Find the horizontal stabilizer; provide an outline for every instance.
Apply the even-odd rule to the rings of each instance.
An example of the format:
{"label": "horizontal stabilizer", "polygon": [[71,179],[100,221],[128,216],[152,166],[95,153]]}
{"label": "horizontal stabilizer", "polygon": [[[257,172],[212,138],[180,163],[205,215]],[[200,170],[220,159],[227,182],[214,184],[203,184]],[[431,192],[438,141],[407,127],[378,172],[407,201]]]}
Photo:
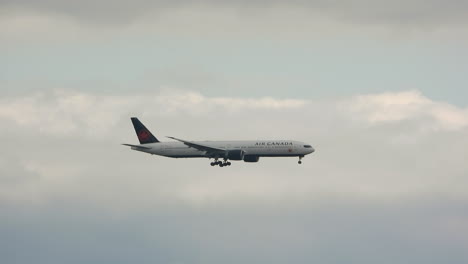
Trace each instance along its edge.
{"label": "horizontal stabilizer", "polygon": [[144,146],[138,145],[126,144],[122,144],[122,145],[131,147],[139,149],[150,149],[152,148]]}

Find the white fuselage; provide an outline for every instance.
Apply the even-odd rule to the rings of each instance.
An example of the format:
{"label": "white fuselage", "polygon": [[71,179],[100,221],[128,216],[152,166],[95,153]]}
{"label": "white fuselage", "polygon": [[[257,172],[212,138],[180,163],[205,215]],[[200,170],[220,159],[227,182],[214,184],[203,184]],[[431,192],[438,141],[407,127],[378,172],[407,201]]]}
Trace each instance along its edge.
{"label": "white fuselage", "polygon": [[[288,140],[260,140],[256,141],[192,141],[195,143],[215,148],[230,150],[243,150],[244,154],[249,156],[266,157],[286,157],[291,156],[302,157],[315,151],[311,146],[303,142]],[[224,158],[222,157],[217,157],[205,151],[190,147],[181,142],[160,142],[141,145],[147,148],[144,149],[132,146],[132,149],[144,152],[151,154],[175,158],[199,158],[203,157],[214,158]]]}

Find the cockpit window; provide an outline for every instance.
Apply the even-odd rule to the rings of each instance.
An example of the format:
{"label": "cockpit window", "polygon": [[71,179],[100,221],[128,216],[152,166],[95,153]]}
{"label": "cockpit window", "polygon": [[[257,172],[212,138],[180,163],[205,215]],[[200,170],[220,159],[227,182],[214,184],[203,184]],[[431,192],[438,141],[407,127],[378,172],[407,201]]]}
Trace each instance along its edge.
{"label": "cockpit window", "polygon": [[304,145],[304,148],[312,148],[312,146],[310,145]]}

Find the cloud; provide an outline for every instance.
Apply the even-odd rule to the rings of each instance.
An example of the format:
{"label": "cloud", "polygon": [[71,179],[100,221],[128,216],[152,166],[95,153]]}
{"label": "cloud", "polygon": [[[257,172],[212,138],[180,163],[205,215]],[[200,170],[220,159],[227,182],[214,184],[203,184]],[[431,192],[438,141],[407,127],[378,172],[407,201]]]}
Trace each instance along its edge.
{"label": "cloud", "polygon": [[[19,49],[18,55],[25,54],[21,48],[26,47],[28,52],[35,51],[34,56],[40,55],[45,47],[55,47],[59,50],[65,47],[82,50],[104,46],[135,48],[140,52],[147,52],[167,43],[173,47],[190,44],[188,50],[195,48],[202,48],[214,43],[213,50],[227,48],[231,50],[242,50],[246,46],[252,48],[254,42],[260,42],[264,45],[274,40],[272,47],[291,45],[290,49],[307,48],[321,48],[325,50],[332,48],[349,49],[355,50],[369,44],[371,48],[364,47],[367,52],[390,45],[392,49],[408,48],[408,40],[418,47],[431,43],[428,47],[448,43],[453,46],[462,45],[468,38],[466,32],[466,5],[459,2],[452,4],[437,0],[433,3],[421,3],[417,0],[402,3],[383,1],[353,1],[352,5],[347,1],[342,2],[320,1],[289,3],[279,1],[270,3],[264,1],[234,2],[199,2],[177,1],[159,2],[139,0],[135,2],[111,1],[86,1],[16,1],[0,3],[0,36],[2,47],[12,55]],[[99,54],[106,54],[109,50],[104,48]],[[199,43],[204,41],[208,43],[198,47]],[[344,41],[349,45],[336,45]],[[416,54],[424,49],[417,48]],[[338,52],[334,50],[330,56]]]}
{"label": "cloud", "polygon": [[332,107],[335,115],[345,115],[349,120],[363,121],[370,125],[376,125],[390,123],[398,124],[407,121],[415,122],[424,121],[420,128],[451,131],[464,130],[468,125],[468,110],[447,103],[434,101],[424,96],[418,91],[412,91],[354,96],[342,101],[329,102],[326,106],[322,102],[294,99],[276,99],[271,97],[253,98],[208,97],[199,93],[181,90],[169,92],[166,87],[161,93],[144,95],[97,95],[66,91],[57,91],[50,93],[39,92],[29,96],[4,98],[0,102],[0,118],[13,122],[20,126],[36,131],[54,134],[67,134],[79,131],[89,134],[93,131],[98,134],[108,133],[125,114],[131,112],[139,112],[148,113],[152,110],[159,116],[170,116],[179,117],[183,115],[198,117],[217,113],[243,115],[247,112],[282,111],[306,112],[317,109],[317,105],[321,107]]}
{"label": "cloud", "polygon": [[304,108],[306,101],[294,99],[276,99],[269,97],[257,99],[228,98],[224,97],[210,98],[194,92],[180,92],[164,93],[153,95],[125,96],[101,96],[83,93],[56,91],[52,95],[39,92],[33,95],[22,97],[4,98],[0,100],[0,118],[10,121],[23,128],[45,133],[57,135],[67,135],[78,132],[93,136],[108,133],[127,112],[138,112],[138,108],[150,111],[149,106],[159,115],[175,115],[180,116],[181,113],[191,116],[200,116],[219,111],[231,113],[260,110],[279,110]]}
{"label": "cloud", "polygon": [[[38,174],[43,182],[38,197],[46,200],[48,191],[75,193],[75,181],[82,181],[98,200],[112,197],[116,189],[128,187],[127,173],[134,171],[133,164],[140,169],[140,175],[152,175],[155,168],[146,164],[154,158],[119,146],[123,142],[132,143],[136,140],[128,118],[137,115],[161,139],[164,134],[193,140],[287,138],[307,141],[318,149],[306,162],[314,174],[328,176],[315,179],[291,161],[276,162],[265,158],[259,164],[235,164],[238,169],[222,171],[228,178],[218,176],[201,160],[183,161],[157,158],[159,177],[146,179],[157,185],[160,195],[203,204],[208,201],[227,201],[241,199],[280,199],[287,196],[296,199],[308,199],[310,194],[325,195],[344,193],[367,197],[405,197],[409,195],[423,196],[436,193],[465,198],[467,190],[457,180],[467,183],[462,177],[468,170],[463,159],[467,151],[462,142],[467,132],[468,110],[445,103],[433,101],[414,91],[356,96],[341,100],[315,101],[291,99],[208,97],[195,92],[181,90],[176,92],[127,96],[119,95],[98,95],[64,91],[7,97],[0,99],[0,120],[3,127],[2,139],[13,151],[12,156],[20,160],[25,169]],[[145,204],[151,192],[148,187],[132,182],[133,188],[145,190],[131,198]],[[182,175],[189,175],[192,166],[203,171],[208,170],[202,178],[181,179]],[[119,186],[103,191],[96,190],[94,181],[105,182],[110,181]],[[125,165],[110,176],[105,172],[117,162]],[[19,150],[27,146],[35,146],[26,154]],[[297,174],[294,182],[283,175]],[[173,170],[181,161],[188,166]],[[22,138],[19,149],[15,143],[17,136]],[[171,180],[160,184],[166,178],[162,175],[171,175]],[[251,177],[236,177],[240,172]],[[452,158],[445,158],[448,152],[452,153]],[[131,163],[124,162],[131,157]],[[429,166],[426,161],[433,161]]]}
{"label": "cloud", "polygon": [[[463,263],[467,260],[466,247],[466,204],[447,200],[430,200],[401,203],[361,203],[351,200],[329,200],[316,204],[296,204],[279,202],[269,203],[252,203],[244,206],[228,205],[196,208],[177,205],[166,207],[154,207],[150,210],[134,210],[130,212],[110,212],[105,208],[98,208],[75,201],[63,200],[35,209],[0,207],[9,216],[10,222],[0,222],[2,260],[6,263],[106,263],[125,263],[134,261],[141,263],[301,263],[318,262],[328,264],[335,264],[349,261],[359,263],[403,263],[409,260],[413,263],[436,263],[440,262]],[[453,221],[461,223],[454,231]]]}
{"label": "cloud", "polygon": [[185,9],[210,8],[217,12],[221,12],[226,9],[240,10],[240,13],[263,13],[272,8],[289,9],[306,9],[311,16],[322,14],[333,19],[363,23],[379,23],[399,25],[444,24],[452,24],[465,23],[468,6],[465,2],[452,0],[452,1],[433,0],[427,1],[418,0],[404,1],[380,1],[360,0],[351,2],[343,0],[339,1],[325,1],[321,0],[307,1],[260,0],[256,1],[231,0],[217,1],[206,0],[198,1],[187,0],[171,1],[164,0],[152,1],[145,0],[129,1],[122,0],[116,1],[94,1],[86,0],[78,2],[74,1],[48,0],[37,1],[27,0],[13,1],[7,0],[0,3],[4,10],[15,9],[31,10],[41,12],[63,14],[87,21],[99,21],[109,23],[128,23],[139,18],[150,15],[157,16],[178,9]]}
{"label": "cloud", "polygon": [[425,129],[442,130],[459,130],[468,127],[468,110],[456,107],[447,103],[439,102],[435,102],[425,97],[419,91],[408,91],[410,92],[388,93],[373,95],[358,96],[349,103],[349,107],[351,110],[351,114],[359,118],[365,118],[367,122],[373,124],[409,121],[417,122],[419,120],[423,120],[427,123],[421,127]]}
{"label": "cloud", "polygon": [[[196,92],[180,90],[132,95],[100,94],[60,91],[1,97],[0,102],[0,139],[3,151],[0,157],[0,210],[6,216],[0,219],[0,254],[4,263],[126,263],[130,261],[142,263],[285,263],[342,263],[348,261],[363,263],[410,261],[414,263],[443,262],[464,263],[467,259],[467,187],[467,128],[462,121],[467,119],[466,109],[429,99],[417,91],[361,95],[328,101],[267,98],[210,97]],[[159,137],[170,135],[190,139],[224,139],[293,138],[311,143],[318,150],[299,166],[293,158],[262,159],[256,164],[237,162],[227,168],[212,168],[205,159],[169,159],[131,151],[119,143],[137,143],[129,117],[137,115]]]}

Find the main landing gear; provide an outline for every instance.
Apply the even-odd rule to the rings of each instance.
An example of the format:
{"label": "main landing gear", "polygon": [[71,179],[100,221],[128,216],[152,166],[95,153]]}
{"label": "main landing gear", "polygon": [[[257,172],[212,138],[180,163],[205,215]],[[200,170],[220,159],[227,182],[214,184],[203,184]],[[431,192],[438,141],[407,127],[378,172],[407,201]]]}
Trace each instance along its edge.
{"label": "main landing gear", "polygon": [[218,159],[215,159],[215,161],[210,163],[211,166],[214,166],[218,165],[220,167],[230,166],[231,164],[231,162],[229,162],[226,160],[225,159],[222,163],[222,161],[218,161]]}
{"label": "main landing gear", "polygon": [[301,158],[302,160],[303,156],[299,156],[299,159],[298,164],[302,164]]}

